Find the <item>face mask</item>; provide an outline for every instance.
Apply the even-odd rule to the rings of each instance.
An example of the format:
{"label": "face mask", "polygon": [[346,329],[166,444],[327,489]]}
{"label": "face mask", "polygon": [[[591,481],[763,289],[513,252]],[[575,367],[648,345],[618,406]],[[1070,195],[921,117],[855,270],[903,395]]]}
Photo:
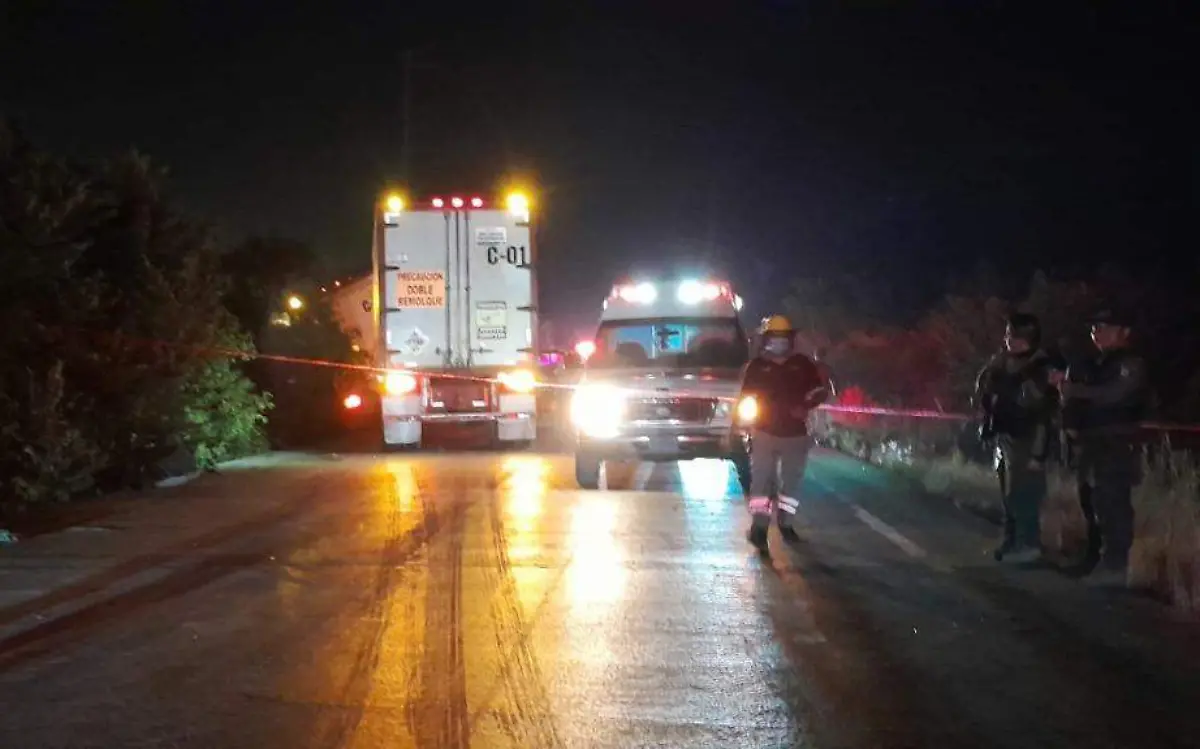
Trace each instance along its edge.
{"label": "face mask", "polygon": [[763,348],[766,353],[777,356],[785,355],[790,351],[791,347],[789,340],[778,338],[768,338],[763,343]]}

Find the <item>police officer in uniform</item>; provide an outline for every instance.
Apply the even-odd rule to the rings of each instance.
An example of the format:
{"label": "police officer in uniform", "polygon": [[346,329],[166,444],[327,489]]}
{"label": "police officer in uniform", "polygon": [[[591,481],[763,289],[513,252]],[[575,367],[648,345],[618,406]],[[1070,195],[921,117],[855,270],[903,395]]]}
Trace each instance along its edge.
{"label": "police officer in uniform", "polygon": [[1011,316],[1007,323],[1003,351],[994,356],[976,378],[976,402],[983,418],[980,437],[987,441],[994,441],[1000,457],[997,468],[1004,509],[1004,529],[1002,543],[992,552],[996,560],[1025,563],[1037,560],[1041,554],[1039,516],[1047,488],[1045,462],[1047,457],[1052,420],[1057,403],[1057,394],[1051,384],[1051,359],[1040,347],[1040,321],[1033,315],[1019,313]]}
{"label": "police officer in uniform", "polygon": [[1134,527],[1132,489],[1140,480],[1140,457],[1136,442],[1138,425],[1145,417],[1150,395],[1145,361],[1131,347],[1130,319],[1113,308],[1105,308],[1092,318],[1091,337],[1098,352],[1094,359],[1086,364],[1084,372],[1070,371],[1062,378],[1057,378],[1067,412],[1072,415],[1069,425],[1073,445],[1072,455],[1083,511],[1100,544],[1098,565],[1093,572],[1093,581],[1103,585],[1120,585],[1125,583]]}
{"label": "police officer in uniform", "polygon": [[[765,319],[760,332],[760,353],[747,366],[743,375],[741,390],[742,404],[752,398],[755,404],[750,458],[751,478],[748,501],[752,522],[747,540],[764,552],[767,546],[767,534],[772,514],[776,512],[781,533],[787,541],[797,540],[793,524],[798,507],[801,487],[812,442],[807,425],[809,413],[827,399],[829,392],[829,384],[812,360],[795,350],[795,332],[789,320],[780,314]],[[772,502],[771,489],[775,489],[776,503]]]}

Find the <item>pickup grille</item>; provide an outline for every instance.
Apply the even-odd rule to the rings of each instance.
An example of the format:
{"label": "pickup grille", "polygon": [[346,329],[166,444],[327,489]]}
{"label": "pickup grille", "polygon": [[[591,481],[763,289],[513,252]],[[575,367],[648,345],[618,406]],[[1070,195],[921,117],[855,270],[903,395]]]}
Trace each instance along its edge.
{"label": "pickup grille", "polygon": [[490,399],[490,389],[487,384],[468,380],[444,380],[434,379],[430,384],[428,410],[432,412],[453,413],[480,413],[489,411]]}
{"label": "pickup grille", "polygon": [[635,401],[629,404],[629,419],[635,421],[675,421],[689,423],[708,423],[712,419],[716,403],[716,399],[704,398],[661,398]]}

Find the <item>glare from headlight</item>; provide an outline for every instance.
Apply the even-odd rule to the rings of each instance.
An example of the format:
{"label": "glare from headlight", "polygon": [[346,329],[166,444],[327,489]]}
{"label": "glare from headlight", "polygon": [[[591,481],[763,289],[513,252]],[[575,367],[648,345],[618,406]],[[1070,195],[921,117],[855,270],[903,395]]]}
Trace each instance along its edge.
{"label": "glare from headlight", "polygon": [[571,419],[576,428],[586,436],[597,438],[609,438],[618,435],[624,408],[624,398],[621,392],[615,388],[598,385],[580,387],[575,393],[571,402]]}
{"label": "glare from headlight", "polygon": [[746,396],[738,403],[737,410],[737,416],[739,423],[746,425],[751,425],[757,420],[759,409],[757,401],[754,396]]}

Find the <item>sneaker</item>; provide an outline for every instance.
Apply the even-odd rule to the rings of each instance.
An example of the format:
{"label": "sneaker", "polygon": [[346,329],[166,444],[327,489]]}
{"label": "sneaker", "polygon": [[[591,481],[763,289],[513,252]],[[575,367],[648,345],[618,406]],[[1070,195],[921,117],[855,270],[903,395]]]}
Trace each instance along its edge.
{"label": "sneaker", "polygon": [[779,530],[782,537],[787,543],[795,543],[800,541],[800,537],[794,528],[790,526],[780,526]]}

